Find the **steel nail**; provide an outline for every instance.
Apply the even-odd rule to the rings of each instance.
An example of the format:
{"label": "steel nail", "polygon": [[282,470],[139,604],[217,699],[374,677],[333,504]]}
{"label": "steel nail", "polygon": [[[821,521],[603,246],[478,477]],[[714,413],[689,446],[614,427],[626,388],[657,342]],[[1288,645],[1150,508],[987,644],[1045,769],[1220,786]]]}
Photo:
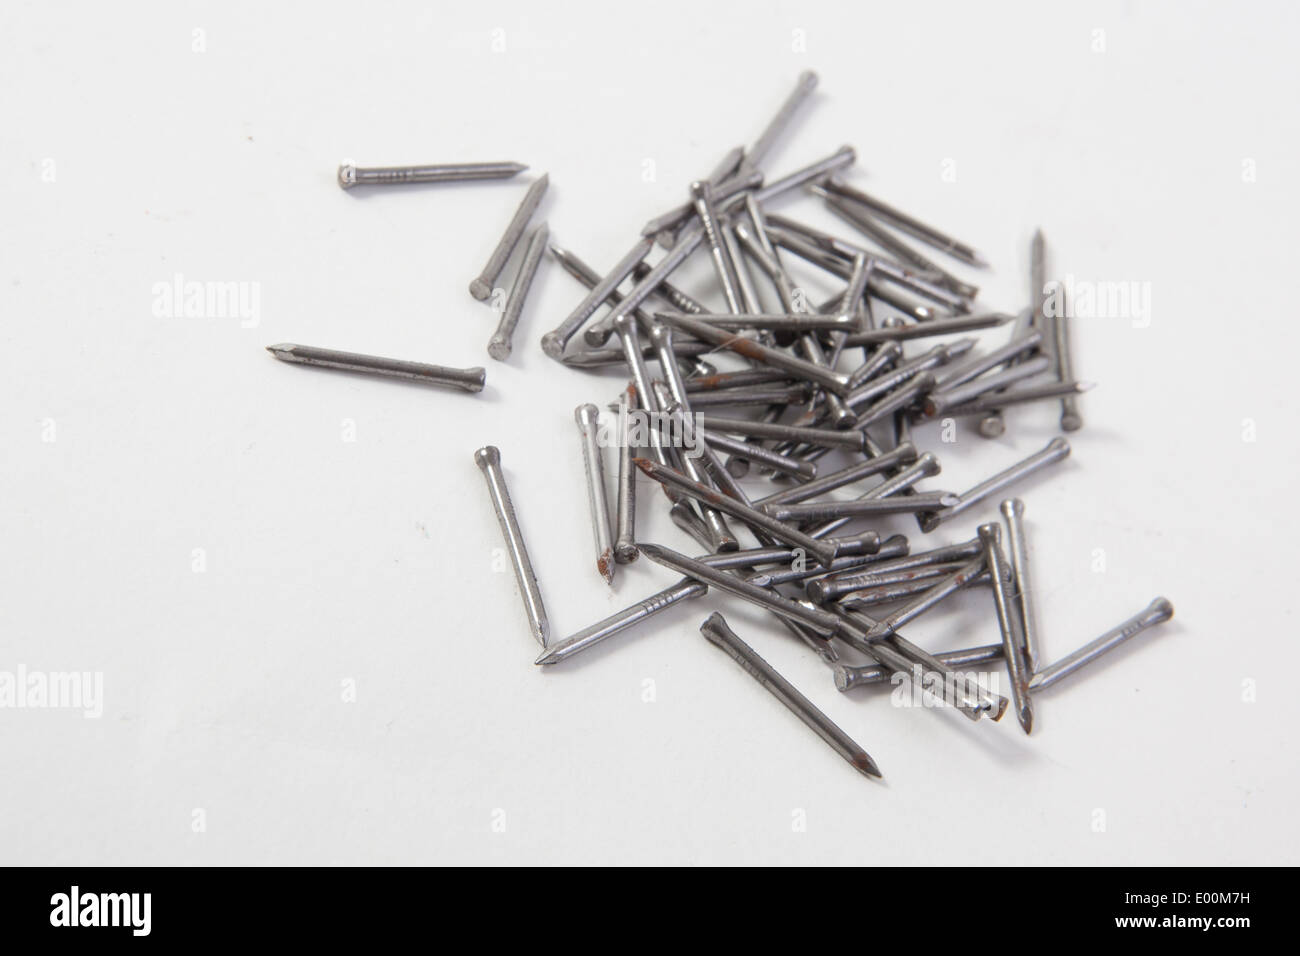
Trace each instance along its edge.
{"label": "steel nail", "polygon": [[1018,497],[1001,501],[1000,509],[1007,526],[1011,562],[1016,600],[1020,613],[1021,629],[1025,665],[1029,675],[1035,673],[1040,662],[1039,644],[1036,621],[1036,608],[1031,584],[1025,531],[1023,522],[1024,504]]}
{"label": "steel nail", "polygon": [[[837,689],[844,692],[860,687],[891,682],[892,672],[889,668],[878,665],[868,665],[856,666],[837,664],[834,668],[834,678]],[[962,650],[943,652],[934,655],[936,659],[949,667],[954,668],[989,662],[1002,658],[1003,646],[999,643]]]}
{"label": "steel nail", "polygon": [[1027,735],[1032,732],[1033,718],[1032,701],[1028,692],[1029,673],[1026,668],[1016,619],[1012,607],[1006,579],[1009,575],[1001,544],[1001,526],[995,522],[979,525],[978,533],[984,549],[986,563],[990,574],[995,607],[1003,644],[1003,653],[1009,674],[1011,695],[1018,721]]}
{"label": "steel nail", "polygon": [[841,517],[871,517],[933,510],[937,507],[946,507],[958,503],[958,497],[950,492],[925,492],[910,496],[899,496],[873,500],[812,502],[763,505],[763,511],[779,521],[797,523],[826,520]]}
{"label": "steel nail", "polygon": [[536,659],[535,665],[551,665],[556,664],[613,636],[683,601],[703,595],[707,592],[707,586],[691,579],[685,579],[601,620],[553,645]]}
{"label": "steel nail", "polygon": [[1021,479],[1029,477],[1049,465],[1063,460],[1070,454],[1070,444],[1064,439],[1059,437],[1052,440],[1041,450],[1014,464],[959,495],[961,500],[958,505],[918,516],[918,522],[923,532],[933,531],[939,525],[966,511]]}
{"label": "steel nail", "polygon": [[511,355],[513,335],[547,243],[549,232],[547,223],[541,223],[532,231],[519,272],[516,276],[497,328],[488,345],[489,356],[502,362]]}
{"label": "steel nail", "polygon": [[1033,690],[1046,689],[1147,628],[1170,619],[1174,612],[1173,605],[1165,597],[1157,597],[1141,612],[1053,664],[1037,672],[1029,681],[1029,688]]}
{"label": "steel nail", "polygon": [[356,186],[377,185],[389,185],[510,178],[527,169],[526,165],[513,162],[489,162],[481,163],[446,164],[387,167],[358,167],[352,164],[343,164],[338,167],[338,184],[345,190]]}
{"label": "steel nail", "polygon": [[457,369],[409,361],[288,343],[283,343],[265,347],[278,360],[296,364],[383,376],[421,383],[448,386],[472,393],[481,391],[485,383],[485,370],[481,367]]}
{"label": "steel nail", "polygon": [[631,438],[631,421],[629,413],[632,406],[632,385],[621,396],[619,412],[620,437],[618,469],[616,520],[616,535],[614,547],[614,556],[617,563],[627,564],[637,559],[639,553],[635,545],[636,487],[636,473],[632,467],[633,449]]}
{"label": "steel nail", "polygon": [[700,627],[701,633],[712,643],[723,650],[760,684],[801,720],[859,772],[868,777],[880,777],[881,773],[873,759],[837,725],[783,677],[766,661],[732,631],[720,613],[714,612]]}
{"label": "steel nail", "polygon": [[543,197],[548,185],[548,174],[543,174],[539,179],[532,183],[481,273],[469,284],[470,293],[477,300],[486,300],[491,296],[495,284]]}
{"label": "steel nail", "polygon": [[598,407],[588,402],[575,408],[575,419],[580,431],[593,532],[596,551],[596,568],[607,584],[612,584],[615,566],[610,516],[601,450],[598,440]]}
{"label": "steel nail", "polygon": [[520,590],[531,631],[543,648],[548,647],[549,623],[539,588],[500,463],[500,453],[497,447],[488,445],[475,452],[475,460],[484,475]]}
{"label": "steel nail", "polygon": [[[616,295],[617,288],[645,258],[653,244],[651,239],[642,239],[633,246],[608,274],[598,280],[583,299],[557,328],[545,334],[541,340],[543,351],[552,358],[560,358],[563,354],[568,341],[599,308],[602,304]],[[558,257],[560,252],[553,249]]]}

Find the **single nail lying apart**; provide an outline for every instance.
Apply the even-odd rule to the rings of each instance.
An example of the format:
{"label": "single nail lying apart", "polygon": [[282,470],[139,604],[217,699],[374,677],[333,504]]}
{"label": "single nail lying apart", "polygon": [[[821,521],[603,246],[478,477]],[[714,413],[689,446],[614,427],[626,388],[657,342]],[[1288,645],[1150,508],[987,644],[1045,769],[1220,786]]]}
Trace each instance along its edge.
{"label": "single nail lying apart", "polygon": [[732,631],[721,614],[715,612],[700,626],[701,633],[712,643],[725,651],[761,685],[780,701],[859,772],[868,777],[880,777],[881,773],[873,759],[842,730]]}
{"label": "single nail lying apart", "polygon": [[1046,689],[1147,628],[1171,619],[1174,612],[1173,605],[1165,597],[1155,598],[1143,611],[1058,661],[1034,674],[1028,685],[1031,690]]}
{"label": "single nail lying apart", "polygon": [[527,169],[527,165],[511,162],[476,163],[408,166],[392,167],[358,167],[352,164],[341,164],[338,169],[338,184],[344,189],[368,185],[392,185],[510,178]]}
{"label": "single nail lying apart", "polygon": [[478,450],[474,457],[485,477],[523,600],[531,632],[543,648],[547,648],[549,624],[539,587],[535,576],[500,463],[500,454],[498,448],[489,445]]}
{"label": "single nail lying apart", "polygon": [[547,224],[541,223],[532,233],[519,271],[513,284],[498,326],[488,345],[488,352],[492,358],[502,361],[509,357],[512,350],[512,339],[522,311],[524,303],[535,277],[549,234]]}
{"label": "single nail lying apart", "polygon": [[531,185],[482,271],[470,284],[470,293],[477,300],[486,300],[491,296],[494,286],[544,195],[548,184],[548,175],[544,174]]}
{"label": "single nail lying apart", "polygon": [[292,363],[388,377],[427,384],[442,385],[470,392],[481,392],[485,383],[485,370],[481,367],[459,369],[322,348],[287,343],[268,346],[267,350],[278,360]]}
{"label": "single nail lying apart", "polygon": [[615,564],[609,509],[601,450],[597,438],[599,409],[594,405],[589,403],[578,406],[575,410],[575,418],[581,435],[585,472],[596,553],[596,568],[607,584],[612,584]]}
{"label": "single nail lying apart", "polygon": [[812,71],[805,71],[800,74],[792,91],[752,146],[744,153],[743,163],[748,166],[759,166],[776,141],[787,129],[802,106],[812,95],[818,85],[818,75]]}

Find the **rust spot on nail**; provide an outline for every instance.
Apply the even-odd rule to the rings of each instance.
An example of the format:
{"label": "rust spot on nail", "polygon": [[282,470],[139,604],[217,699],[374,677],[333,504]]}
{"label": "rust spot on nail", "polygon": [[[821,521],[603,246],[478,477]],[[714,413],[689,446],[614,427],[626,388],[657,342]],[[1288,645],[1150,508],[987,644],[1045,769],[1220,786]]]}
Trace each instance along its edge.
{"label": "rust spot on nail", "polygon": [[597,563],[597,568],[602,577],[608,582],[612,581],[612,576],[613,556],[611,551],[607,549],[598,556]]}

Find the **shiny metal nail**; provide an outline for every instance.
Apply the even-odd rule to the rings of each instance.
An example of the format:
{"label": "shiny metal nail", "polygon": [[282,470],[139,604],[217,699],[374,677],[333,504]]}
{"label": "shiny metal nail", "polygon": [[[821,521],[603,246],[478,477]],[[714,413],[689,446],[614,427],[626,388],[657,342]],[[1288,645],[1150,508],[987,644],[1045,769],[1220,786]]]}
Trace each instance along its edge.
{"label": "shiny metal nail", "polygon": [[350,189],[356,186],[409,184],[494,179],[508,179],[527,169],[526,165],[513,162],[489,162],[485,163],[474,163],[381,167],[358,167],[352,164],[343,164],[338,167],[338,182],[341,188]]}
{"label": "shiny metal nail", "polygon": [[644,621],[683,601],[698,597],[708,592],[707,586],[693,579],[685,579],[601,620],[553,645],[536,659],[535,665],[551,665],[556,664]]}
{"label": "shiny metal nail", "polygon": [[1170,619],[1174,612],[1173,605],[1166,598],[1160,597],[1154,600],[1141,612],[1053,664],[1037,672],[1030,680],[1028,685],[1031,690],[1040,690],[1051,686],[1147,628]]}
{"label": "shiny metal nail", "polygon": [[941,580],[933,583],[923,592],[885,617],[879,618],[869,631],[870,640],[879,640],[889,636],[908,623],[934,607],[946,598],[965,587],[987,567],[985,556],[981,553]]}
{"label": "shiny metal nail", "polygon": [[690,186],[690,196],[710,250],[712,260],[728,306],[732,314],[741,314],[746,310],[741,296],[739,279],[724,238],[718,218],[718,213],[714,203],[712,186],[704,181],[695,181]]}
{"label": "shiny metal nail", "polygon": [[485,383],[485,370],[481,367],[458,369],[402,360],[288,343],[265,347],[278,360],[296,364],[383,376],[421,383],[447,386],[469,392],[481,392]]}
{"label": "shiny metal nail", "polygon": [[[1071,394],[1081,394],[1095,388],[1095,382],[1048,382],[1042,384],[1004,390],[946,409],[943,414],[950,417],[961,417],[984,414],[1011,406],[1049,399]],[[996,437],[1000,432],[984,437]]]}
{"label": "shiny metal nail", "polygon": [[548,174],[542,174],[529,188],[484,268],[469,285],[471,296],[480,301],[488,299],[491,295],[495,284],[543,197],[549,182]]}
{"label": "shiny metal nail", "polygon": [[700,627],[701,633],[712,643],[723,650],[760,684],[801,720],[859,772],[868,777],[880,777],[881,773],[874,760],[839,727],[732,631],[721,614],[714,612]]}
{"label": "shiny metal nail", "polygon": [[[675,234],[696,212],[693,203],[686,202],[648,221],[641,229],[641,235],[649,237],[659,237],[664,234],[676,235],[676,241],[670,248],[676,248],[676,242],[681,242],[685,229],[682,234]],[[735,175],[717,184],[713,192],[713,203],[718,204],[724,203],[743,193],[751,192],[760,186],[765,178],[759,170],[742,170]]]}
{"label": "shiny metal nail", "polygon": [[1038,472],[1047,466],[1064,460],[1070,453],[1070,444],[1064,438],[1055,438],[1048,443],[1045,448],[996,474],[959,495],[961,500],[958,505],[935,512],[917,516],[922,531],[930,532],[941,524],[966,511],[1013,484]]}
{"label": "shiny metal nail", "polygon": [[827,157],[786,175],[759,188],[755,193],[755,199],[760,203],[765,203],[774,198],[795,190],[809,183],[817,181],[852,164],[856,158],[856,153],[853,147],[845,145]]}
{"label": "shiny metal nail", "polygon": [[814,521],[820,521],[841,517],[857,518],[912,513],[950,506],[959,502],[958,496],[950,492],[924,492],[909,496],[899,496],[873,500],[809,502],[763,505],[763,511],[779,521],[799,524]]}
{"label": "shiny metal nail", "polygon": [[520,269],[516,276],[497,328],[488,345],[488,352],[492,358],[503,361],[511,355],[513,335],[547,243],[549,231],[546,223],[541,223],[531,234]]}
{"label": "shiny metal nail", "polygon": [[887,471],[897,466],[910,464],[916,461],[918,454],[912,443],[906,443],[883,455],[867,459],[817,479],[792,486],[757,500],[755,504],[762,506],[801,502],[854,483],[864,478]]}
{"label": "shiny metal nail", "polygon": [[1022,335],[1014,337],[1005,345],[984,354],[974,356],[962,362],[946,368],[937,376],[940,387],[946,389],[961,385],[1038,347],[1042,340],[1042,334],[1036,330],[1031,330]]}
{"label": "shiny metal nail", "polygon": [[586,403],[575,408],[575,419],[580,431],[596,555],[596,568],[607,584],[613,583],[615,565],[610,515],[601,449],[598,440],[598,408],[594,404]]}
{"label": "shiny metal nail", "polygon": [[792,91],[755,142],[744,154],[743,165],[750,167],[756,167],[760,165],[773,145],[789,126],[800,109],[811,96],[817,87],[818,77],[814,71],[805,71],[800,74]]}
{"label": "shiny metal nail", "polygon": [[951,408],[962,405],[1015,383],[1040,374],[1051,367],[1051,361],[1045,356],[1039,356],[1011,365],[993,374],[984,375],[942,390],[936,390],[927,395],[923,403],[925,414],[931,417],[944,413]]}
{"label": "shiny metal nail", "polygon": [[1040,662],[1039,643],[1036,620],[1036,608],[1029,569],[1027,546],[1023,520],[1024,504],[1018,497],[1001,501],[1000,509],[1007,527],[1009,548],[1013,578],[1015,600],[1019,610],[1024,661],[1028,674],[1034,674]]}
{"label": "shiny metal nail", "polygon": [[915,324],[879,328],[850,333],[845,340],[845,347],[851,347],[872,344],[890,340],[903,341],[999,326],[1013,320],[1014,316],[1004,313],[987,313],[935,319]]}
{"label": "shiny metal nail", "polygon": [[[569,340],[600,307],[616,293],[617,288],[645,258],[654,243],[649,238],[638,241],[619,261],[609,273],[599,279],[589,292],[559,326],[542,337],[541,344],[544,352],[553,358],[561,357]],[[562,250],[552,250],[559,258]],[[569,256],[566,250],[565,257]]]}
{"label": "shiny metal nail", "polygon": [[713,415],[700,415],[700,424],[709,432],[723,432],[753,437],[783,439],[813,444],[847,448],[857,451],[864,450],[863,434],[855,430],[836,430],[797,426],[757,420],[732,418]]}
{"label": "shiny metal nail", "polygon": [[991,584],[998,624],[1002,637],[1003,653],[1010,679],[1011,696],[1019,723],[1027,734],[1032,733],[1033,717],[1032,701],[1028,692],[1029,673],[1024,662],[1021,638],[1018,631],[1018,622],[1013,611],[1009,586],[1006,579],[1010,574],[1001,545],[1001,526],[995,522],[978,526],[978,533],[984,548],[986,563],[991,576]]}
{"label": "shiny metal nail", "polygon": [[[934,579],[923,578],[908,582],[875,586],[854,591],[841,598],[838,602],[843,608],[855,610],[894,604],[924,593],[934,584]],[[966,582],[965,587],[988,585],[991,581],[986,569]]]}
{"label": "shiny metal nail", "polygon": [[[873,581],[880,575],[946,564],[956,561],[968,561],[982,555],[982,546],[977,538],[968,541],[907,555],[874,565],[859,572],[836,573],[808,582],[806,589],[809,598],[818,603],[824,603],[873,585]],[[951,569],[950,574],[960,569]]]}
{"label": "shiny metal nail", "polygon": [[[899,471],[881,484],[860,496],[856,500],[871,500],[904,493],[922,479],[936,475],[942,470],[936,455],[930,452],[925,452],[913,464]],[[853,519],[844,517],[834,519],[818,525],[807,532],[812,536],[818,538],[825,537],[846,524],[850,523]]]}
{"label": "shiny metal nail", "polygon": [[882,397],[875,403],[857,412],[854,429],[863,429],[875,423],[886,419],[900,410],[925,402],[929,394],[935,387],[936,382],[933,373],[926,371],[919,374],[893,392]]}
{"label": "shiny metal nail", "polygon": [[619,415],[620,435],[616,505],[616,534],[614,548],[614,555],[616,563],[627,564],[637,559],[639,553],[635,544],[636,493],[636,471],[632,465],[633,451],[631,436],[632,385],[621,396]]}
{"label": "shiny metal nail", "polygon": [[830,564],[839,553],[839,545],[833,541],[815,539],[797,529],[772,518],[763,512],[717,491],[678,472],[645,458],[634,458],[634,464],[650,477],[663,484],[673,487],[699,502],[763,530],[779,540],[803,549],[823,565]]}
{"label": "shiny metal nail", "polygon": [[483,472],[519,587],[530,629],[543,648],[548,645],[549,623],[539,588],[501,467],[499,449],[489,444],[475,452],[475,461]]}
{"label": "shiny metal nail", "polygon": [[827,178],[823,185],[828,191],[851,200],[865,207],[876,217],[936,249],[975,267],[984,268],[988,263],[973,247],[954,239],[942,232],[921,222],[850,185],[839,175]]}
{"label": "shiny metal nail", "polygon": [[[839,664],[834,667],[834,678],[837,689],[842,692],[865,686],[890,683],[893,673],[889,668],[878,665],[855,666]],[[995,661],[1002,657],[1003,649],[1000,643],[962,650],[943,652],[934,655],[936,659],[951,668],[957,668]]]}

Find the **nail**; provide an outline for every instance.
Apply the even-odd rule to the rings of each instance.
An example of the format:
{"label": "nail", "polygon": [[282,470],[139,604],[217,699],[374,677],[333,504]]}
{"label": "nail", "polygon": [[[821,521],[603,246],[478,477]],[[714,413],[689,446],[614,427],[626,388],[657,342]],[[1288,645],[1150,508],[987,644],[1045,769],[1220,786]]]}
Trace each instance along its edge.
{"label": "nail", "polygon": [[858,389],[883,371],[897,362],[902,355],[902,346],[896,341],[882,343],[875,348],[870,357],[850,375],[850,396]]}
{"label": "nail", "polygon": [[901,341],[995,327],[1013,320],[1014,316],[1004,313],[988,313],[935,319],[916,324],[877,328],[849,334],[845,341],[846,348],[892,340]]}
{"label": "nail", "polygon": [[1042,373],[1051,367],[1051,361],[1045,356],[1039,356],[1011,365],[998,372],[978,377],[964,383],[930,393],[923,402],[925,414],[930,417],[945,413],[949,409],[972,401],[981,396]]}
{"label": "nail", "polygon": [[1005,424],[1003,416],[1000,410],[991,410],[982,417],[977,427],[978,433],[984,438],[998,438],[1005,432]]}
{"label": "nail", "polygon": [[[941,472],[941,468],[938,459],[930,452],[925,452],[914,463],[854,500],[871,500],[884,498],[897,493],[904,493],[923,478],[931,477]],[[853,519],[845,517],[833,519],[817,526],[808,532],[812,537],[821,538],[851,522]]]}
{"label": "nail", "polygon": [[619,413],[621,442],[619,448],[616,520],[616,536],[614,548],[614,556],[617,563],[626,564],[635,561],[639,553],[635,545],[636,492],[635,473],[632,464],[633,450],[631,441],[630,416],[632,386],[622,396]]}
{"label": "nail", "polygon": [[1049,687],[1147,628],[1170,619],[1174,612],[1173,606],[1166,598],[1160,597],[1154,600],[1142,611],[1071,654],[1036,673],[1029,682],[1029,689],[1037,690]]}
{"label": "nail", "polygon": [[815,186],[810,190],[823,199],[828,210],[857,229],[903,264],[921,272],[936,274],[940,283],[964,299],[973,299],[978,293],[978,288],[962,281],[948,273],[931,260],[914,249],[907,243],[897,238],[870,215],[867,210],[852,201],[832,193],[822,186]]}
{"label": "nail", "polygon": [[788,128],[798,111],[814,92],[818,83],[818,75],[812,71],[804,71],[799,75],[795,87],[755,142],[745,154],[743,161],[746,166],[758,167],[775,142]]}
{"label": "nail", "polygon": [[923,354],[901,364],[888,373],[871,379],[855,387],[846,398],[847,406],[856,412],[867,406],[873,401],[894,390],[910,379],[924,372],[936,369],[964,352],[973,340],[967,339],[945,345],[936,345]]}
{"label": "nail", "polygon": [[597,438],[599,410],[594,404],[586,403],[575,408],[575,419],[580,431],[588,491],[589,502],[596,552],[596,568],[607,584],[612,584],[615,564],[609,510],[601,451]]}
{"label": "nail", "polygon": [[987,479],[959,496],[961,500],[958,505],[917,517],[923,532],[930,532],[941,524],[966,511],[1021,479],[1027,478],[1051,464],[1064,460],[1070,454],[1070,445],[1065,439],[1055,438],[1049,442],[1045,448]]}
{"label": "nail", "polygon": [[827,190],[851,200],[867,208],[878,218],[888,222],[899,230],[927,244],[936,249],[975,267],[984,268],[988,265],[985,259],[969,245],[954,239],[942,232],[921,222],[850,185],[839,175],[828,178],[823,185]]}
{"label": "nail", "polygon": [[1031,330],[1023,335],[1015,336],[1005,345],[982,355],[977,355],[963,362],[945,369],[943,373],[937,376],[941,388],[946,389],[963,384],[986,372],[1039,347],[1043,336],[1038,330]]}
{"label": "nail", "polygon": [[[626,365],[625,355],[621,347],[617,348],[607,348],[580,351],[564,355],[560,361],[565,365],[571,368],[592,370]],[[708,343],[694,342],[679,342],[674,345],[674,352],[680,358],[690,358],[713,353],[714,347]],[[646,348],[642,348],[642,358],[653,358],[653,352]]]}
{"label": "nail", "polygon": [[[648,237],[657,237],[664,233],[673,233],[691,218],[695,211],[693,203],[687,202],[672,209],[650,220],[642,227],[641,234]],[[714,204],[723,203],[739,194],[752,191],[761,185],[764,178],[762,173],[756,170],[743,171],[717,185],[713,193]],[[678,244],[684,236],[684,233],[677,236]],[[675,243],[671,248],[677,248]]]}
{"label": "nail", "polygon": [[808,183],[817,181],[852,164],[857,156],[853,147],[846,145],[827,157],[791,173],[758,189],[755,193],[755,200],[760,203],[765,203],[776,197],[800,188]]}
{"label": "nail", "polygon": [[[750,329],[799,333],[822,331],[853,331],[860,329],[860,321],[856,316],[846,313],[825,315],[809,313],[758,313],[734,314],[705,313],[692,316],[695,320],[707,323],[716,329],[739,331]],[[668,322],[675,317],[677,313],[659,313],[655,317]]]}
{"label": "nail", "polygon": [[548,645],[549,623],[540,592],[500,463],[499,448],[488,445],[475,452],[475,461],[483,472],[517,580],[531,631],[543,648]]}
{"label": "nail", "polygon": [[[557,328],[545,334],[541,340],[543,351],[552,358],[561,357],[569,340],[600,307],[616,293],[617,288],[646,256],[653,244],[652,239],[642,239],[633,246],[608,274],[598,280],[583,299]],[[559,258],[560,251],[553,250]]]}
{"label": "nail", "polygon": [[825,539],[837,543],[842,554],[826,566],[805,563],[802,568],[794,564],[783,568],[771,568],[747,576],[749,582],[766,588],[782,584],[797,584],[824,573],[853,570],[873,564],[878,560],[905,553],[907,545],[905,537],[898,535],[892,536],[884,542],[879,542],[874,553],[856,553],[862,548],[858,540],[868,535],[878,536],[877,532],[863,532],[859,535]]}
{"label": "nail", "polygon": [[706,550],[712,552],[713,548],[713,542],[708,530],[698,515],[689,503],[688,499],[682,498],[671,505],[670,510],[670,518],[680,529],[684,531],[698,544]]}
{"label": "nail", "polygon": [[722,407],[767,406],[774,404],[788,405],[806,403],[812,396],[812,390],[809,385],[802,383],[778,387],[768,386],[764,387],[717,390],[691,394],[691,406],[693,410]]}
{"label": "nail", "polygon": [[497,328],[488,345],[489,356],[502,362],[511,355],[513,335],[517,326],[525,301],[534,279],[543,253],[546,247],[549,231],[546,223],[542,223],[533,230],[526,248],[525,255],[515,279]]}
{"label": "nail", "polygon": [[924,403],[936,383],[934,375],[927,371],[917,375],[909,382],[858,413],[853,427],[856,431],[863,429],[917,403]]}
{"label": "nail", "polygon": [[[955,417],[982,415],[1009,406],[1037,401],[1072,394],[1079,394],[1089,391],[1096,386],[1093,382],[1050,382],[1039,385],[1026,386],[1018,389],[1009,389],[946,409],[944,415]],[[984,437],[997,437],[1000,432]]]}
{"label": "nail", "polygon": [[873,585],[872,581],[879,575],[945,564],[955,561],[967,561],[982,554],[982,546],[977,538],[969,541],[904,556],[874,566],[861,572],[828,575],[808,583],[806,590],[809,598],[818,603],[824,603]]}
{"label": "nail", "polygon": [[[803,552],[799,548],[774,546],[723,553],[712,553],[696,558],[709,566],[725,570],[750,569],[766,565],[788,565],[802,556]],[[876,557],[873,553],[881,547],[878,532],[868,531],[856,536],[835,539],[844,553],[859,557]]]}
{"label": "nail", "polygon": [[513,162],[474,163],[386,167],[358,167],[350,163],[338,166],[338,182],[341,188],[348,189],[361,185],[386,185],[494,179],[508,179],[527,169],[526,165]]}
{"label": "nail", "polygon": [[[910,582],[876,586],[855,591],[842,597],[838,602],[841,607],[854,610],[885,605],[891,605],[925,592],[933,585],[933,579],[922,579]],[[986,569],[966,582],[967,587],[988,585],[991,581]]]}
{"label": "nail", "polygon": [[764,505],[763,511],[779,521],[798,524],[813,521],[819,521],[842,517],[871,517],[933,510],[937,507],[947,507],[958,503],[960,499],[950,492],[925,492],[910,496],[900,496],[874,500],[856,501],[808,502],[786,504]]}
{"label": "nail", "polygon": [[918,455],[914,446],[908,442],[881,456],[864,460],[839,471],[831,473],[813,481],[808,481],[774,493],[754,502],[760,506],[800,502],[854,483],[862,479],[891,469],[898,465],[905,465],[916,461]]}
{"label": "nail", "polygon": [[1010,690],[1018,721],[1027,735],[1032,732],[1033,716],[1032,702],[1027,688],[1029,675],[1026,669],[1015,617],[1012,611],[1008,585],[1004,575],[1009,576],[1006,560],[1001,548],[1001,526],[995,522],[979,525],[978,533],[984,548],[985,558],[991,578],[991,583],[998,623],[1002,637],[1003,649],[1011,685]]}
{"label": "nail", "polygon": [[694,481],[677,471],[644,458],[634,458],[634,463],[647,475],[663,484],[673,487],[699,502],[760,528],[787,544],[802,548],[823,565],[829,564],[838,554],[838,544],[815,539],[786,524],[771,518],[763,512],[720,493],[704,484]]}
{"label": "nail", "polygon": [[706,427],[698,431],[699,436],[713,449],[722,451],[755,464],[767,467],[779,473],[802,479],[814,479],[818,471],[816,463],[794,458],[772,451],[757,444],[747,443],[710,430]]}
{"label": "nail", "polygon": [[469,392],[480,392],[485,385],[485,370],[481,367],[458,369],[408,361],[287,343],[265,347],[276,359],[292,363],[376,375],[429,384],[443,385]]}
{"label": "nail", "polygon": [[685,579],[588,627],[552,646],[536,659],[535,665],[551,665],[556,664],[617,634],[659,613],[676,604],[702,595],[707,592],[707,587],[700,582]]}
{"label": "nail", "polygon": [[879,640],[894,634],[900,628],[935,606],[947,597],[968,585],[979,574],[986,569],[986,559],[982,553],[964,564],[956,571],[933,584],[906,604],[877,621],[869,631],[869,639]]}
{"label": "nail", "polygon": [[1018,497],[1001,501],[1000,509],[1007,526],[1010,556],[1013,576],[1015,598],[1020,612],[1024,662],[1028,673],[1033,674],[1037,669],[1040,661],[1035,602],[1032,589],[1028,561],[1028,554],[1023,520],[1024,504]]}
{"label": "nail", "polygon": [[[859,687],[891,682],[892,671],[888,668],[877,665],[854,666],[838,664],[834,667],[834,678],[837,689],[843,693]],[[955,668],[990,662],[1001,658],[1003,651],[1002,644],[990,644],[964,650],[937,653],[934,657],[947,666]]]}
{"label": "nail", "polygon": [[494,286],[544,194],[548,184],[548,174],[544,174],[531,185],[483,270],[470,284],[470,293],[477,300],[486,300],[492,293]]}
{"label": "nail", "polygon": [[[1064,382],[1072,381],[1074,377],[1069,329],[1068,309],[1064,301],[1064,293],[1062,293],[1059,314],[1052,316],[1052,334],[1058,380]],[[1075,431],[1081,428],[1083,423],[1074,392],[1061,396],[1061,408],[1060,427],[1065,431]]]}
{"label": "nail", "polygon": [[861,431],[823,429],[747,419],[739,419],[710,415],[699,415],[701,425],[710,432],[724,432],[761,438],[772,438],[847,448],[857,451],[865,449]]}
{"label": "nail", "polygon": [[732,631],[721,614],[714,612],[700,627],[701,633],[712,643],[723,650],[760,684],[801,720],[859,772],[868,777],[880,777],[881,773],[873,759],[841,729],[803,695],[747,644]]}

